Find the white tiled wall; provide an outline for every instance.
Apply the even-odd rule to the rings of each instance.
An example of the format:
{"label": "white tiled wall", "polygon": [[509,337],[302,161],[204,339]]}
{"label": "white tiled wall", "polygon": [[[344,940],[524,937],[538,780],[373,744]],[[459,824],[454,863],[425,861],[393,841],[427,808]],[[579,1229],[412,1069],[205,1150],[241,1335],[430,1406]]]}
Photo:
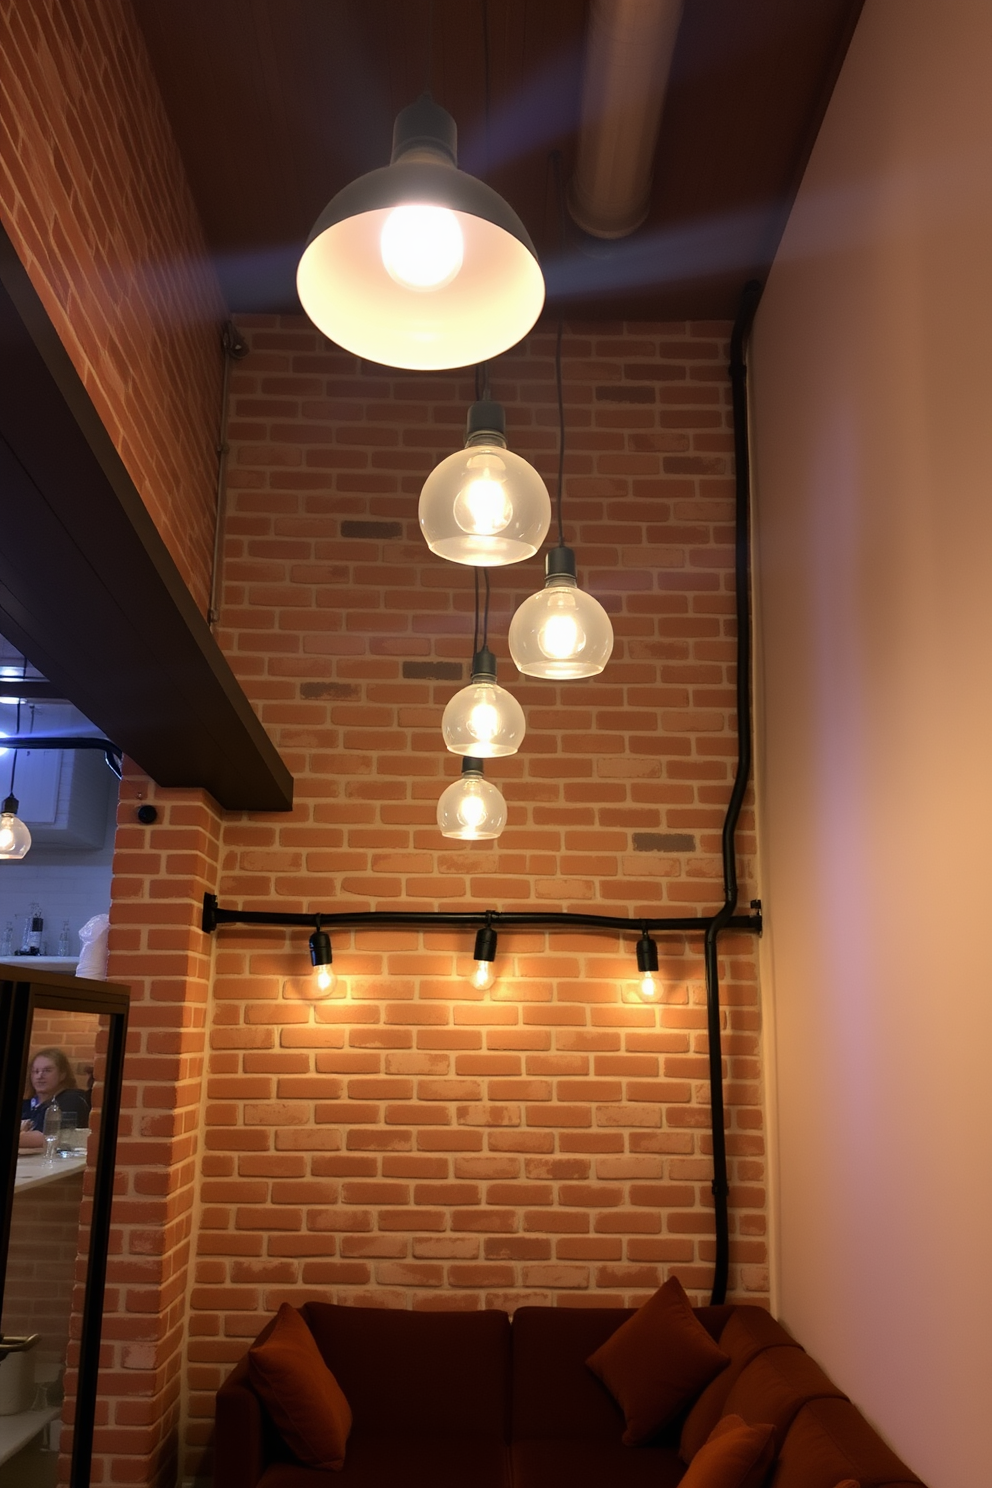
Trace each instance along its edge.
{"label": "white tiled wall", "polygon": [[62,922],[68,918],[70,931],[70,955],[78,955],[80,948],[79,929],[92,915],[109,912],[114,832],[118,794],[113,791],[106,836],[103,848],[91,851],[74,851],[34,846],[20,862],[0,862],[0,945],[7,921],[14,921],[13,952],[19,950],[26,916],[33,900],[40,904],[45,923],[45,953],[57,955]]}

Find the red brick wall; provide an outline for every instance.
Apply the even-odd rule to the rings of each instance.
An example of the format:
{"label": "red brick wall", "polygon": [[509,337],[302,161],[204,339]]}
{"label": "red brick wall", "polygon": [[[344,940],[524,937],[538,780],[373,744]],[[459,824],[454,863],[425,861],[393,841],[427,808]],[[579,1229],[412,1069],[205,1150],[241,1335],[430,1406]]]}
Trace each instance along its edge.
{"label": "red brick wall", "polygon": [[[104,1344],[93,1482],[174,1485],[177,1469],[190,1245],[194,1221],[205,1021],[210,982],[212,946],[199,929],[203,893],[217,885],[220,814],[211,799],[199,791],[161,791],[130,769],[122,786],[114,867],[109,977],[131,988],[131,1007],[103,1336]],[[139,798],[157,804],[160,820],[149,828],[134,818]]]}
{"label": "red brick wall", "polygon": [[157,527],[198,603],[206,609],[213,539],[221,371],[220,324],[225,315],[185,176],[129,0],[0,0],[0,216]]}
{"label": "red brick wall", "polygon": [[[498,844],[450,844],[433,820],[438,795],[458,766],[440,740],[441,707],[460,683],[430,678],[438,663],[466,668],[471,646],[472,574],[429,554],[417,529],[417,493],[433,462],[459,446],[472,377],[411,375],[355,363],[298,319],[243,320],[253,351],[234,373],[222,644],[297,778],[293,815],[232,819],[223,825],[222,899],[247,906],[574,909],[650,915],[707,912],[721,901],[719,835],[735,758],[731,447],[725,325],[570,327],[564,341],[568,438],[566,525],[584,582],[612,612],[617,648],[602,677],[559,685],[517,677],[504,641],[512,609],[542,581],[539,560],[495,572],[490,641],[529,721],[521,753],[490,768],[508,800],[509,822]],[[500,934],[497,986],[481,997],[466,985],[472,934],[365,932],[334,936],[343,996],[314,1006],[303,993],[307,937],[234,931],[218,935],[195,1286],[191,1294],[192,1471],[209,1434],[213,1389],[278,1301],[309,1296],[404,1307],[512,1307],[521,1301],[584,1305],[634,1303],[673,1271],[700,1296],[709,1286],[713,1253],[701,944],[675,935],[661,941],[667,991],[658,1009],[632,1000],[633,941],[599,934]],[[765,1297],[763,1150],[754,945],[746,936],[722,940],[733,1210],[731,1290],[752,1300]],[[493,367],[493,393],[506,404],[510,444],[552,480],[557,437],[552,335],[538,334]],[[752,852],[749,809],[741,841]]]}

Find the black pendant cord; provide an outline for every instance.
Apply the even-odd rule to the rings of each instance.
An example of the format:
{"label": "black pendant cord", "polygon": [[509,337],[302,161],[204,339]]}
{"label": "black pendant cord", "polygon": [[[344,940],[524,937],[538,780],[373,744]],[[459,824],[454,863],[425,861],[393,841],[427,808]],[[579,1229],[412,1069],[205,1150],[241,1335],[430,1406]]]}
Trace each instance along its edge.
{"label": "black pendant cord", "polygon": [[563,320],[559,318],[557,326],[555,360],[556,383],[559,423],[559,456],[556,501],[556,509],[559,547],[565,547],[562,509],[566,435],[563,392],[562,367],[562,352]]}
{"label": "black pendant cord", "polygon": [[718,943],[719,932],[735,924],[738,893],[736,833],[752,762],[751,671],[750,514],[749,446],[745,348],[763,286],[755,280],[745,286],[731,338],[730,376],[732,393],[735,467],[735,548],[737,759],[734,782],[722,830],[724,904],[706,927],[704,941],[713,1157],[712,1191],[714,1196],[716,1249],[711,1304],[718,1305],[725,1301],[729,1270],[729,1192],[723,1088]]}

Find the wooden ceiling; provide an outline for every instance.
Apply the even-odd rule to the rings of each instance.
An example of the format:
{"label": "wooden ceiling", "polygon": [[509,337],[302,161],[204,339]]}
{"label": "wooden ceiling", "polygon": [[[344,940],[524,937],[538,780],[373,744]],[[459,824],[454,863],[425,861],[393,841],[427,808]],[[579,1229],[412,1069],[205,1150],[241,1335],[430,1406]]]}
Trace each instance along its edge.
{"label": "wooden ceiling", "polygon": [[686,0],[656,152],[651,216],[639,232],[615,244],[590,242],[570,227],[563,245],[549,155],[561,150],[566,180],[575,156],[588,0],[432,0],[406,0],[133,0],[231,311],[298,310],[294,269],[311,225],[328,200],[352,178],[388,162],[394,114],[427,86],[457,119],[461,168],[483,177],[511,203],[534,237],[548,280],[549,309],[583,317],[668,319],[730,317],[748,278],[765,278],[864,0]]}

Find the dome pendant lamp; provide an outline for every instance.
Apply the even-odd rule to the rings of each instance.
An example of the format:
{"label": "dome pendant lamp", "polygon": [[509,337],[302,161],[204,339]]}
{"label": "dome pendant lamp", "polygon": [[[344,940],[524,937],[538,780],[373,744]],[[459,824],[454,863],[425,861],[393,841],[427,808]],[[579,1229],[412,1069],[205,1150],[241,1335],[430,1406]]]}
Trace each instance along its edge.
{"label": "dome pendant lamp", "polygon": [[447,457],[434,468],[423,486],[419,504],[419,523],[429,549],[445,559],[475,567],[501,567],[531,557],[543,544],[551,521],[551,503],[545,483],[532,465],[506,448],[504,408],[496,402],[485,400],[470,405],[464,449]]}
{"label": "dome pendant lamp", "polygon": [[426,93],[395,118],[391,165],[366,174],[337,193],[315,223],[297,269],[297,288],[304,311],[326,336],[357,356],[389,366],[418,370],[459,368],[491,359],[520,341],[534,325],[543,306],[546,288],[532,241],[519,218],[502,198],[482,181],[456,169],[457,128],[451,116]]}
{"label": "dome pendant lamp", "polygon": [[561,544],[547,552],[545,588],[525,600],[513,615],[508,634],[510,654],[519,671],[527,675],[554,680],[566,680],[588,677],[603,672],[612,652],[614,636],[609,616],[597,600],[577,587],[575,557],[572,549]]}
{"label": "dome pendant lamp", "polygon": [[463,758],[461,777],[445,789],[438,801],[437,821],[443,836],[465,840],[495,839],[500,836],[506,821],[506,804],[499,790],[483,777],[483,760],[467,756]]}
{"label": "dome pendant lamp", "polygon": [[525,720],[522,706],[508,691],[496,685],[496,658],[486,645],[473,656],[470,685],[462,689],[448,702],[442,717],[442,733],[446,747],[454,754],[479,758],[491,758],[515,754],[519,748],[525,734]]}

